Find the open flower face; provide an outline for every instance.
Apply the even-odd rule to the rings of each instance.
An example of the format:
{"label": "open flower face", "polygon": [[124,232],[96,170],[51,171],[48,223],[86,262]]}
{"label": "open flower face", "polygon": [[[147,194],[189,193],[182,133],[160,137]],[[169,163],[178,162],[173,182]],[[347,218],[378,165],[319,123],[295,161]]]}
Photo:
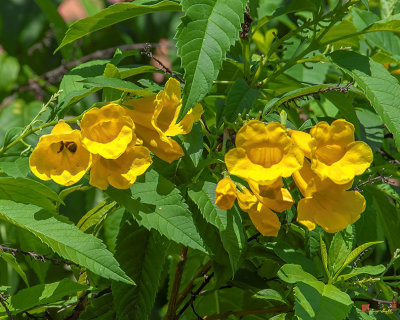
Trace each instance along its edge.
{"label": "open flower face", "polygon": [[93,164],[90,175],[90,184],[100,189],[105,190],[111,185],[118,189],[127,189],[135,182],[137,177],[145,172],[152,162],[149,150],[145,147],[141,146],[135,146],[134,144],[130,144],[122,155],[117,159],[106,159],[99,156],[96,159]]}
{"label": "open flower face", "polygon": [[316,172],[321,179],[329,178],[337,184],[345,184],[354,179],[355,175],[360,175],[369,167],[373,160],[373,156],[371,148],[365,143],[361,141],[354,141],[354,126],[350,123],[342,119],[337,119],[330,125],[325,122],[320,122],[311,129],[310,134],[313,140],[310,142],[311,152],[311,169]]}
{"label": "open flower face", "polygon": [[82,143],[86,149],[93,154],[97,154],[106,159],[115,159],[124,153],[128,145],[132,141],[136,141],[136,136],[134,132],[135,128],[133,121],[125,112],[127,109],[117,104],[111,103],[99,109],[95,108],[90,109],[83,117],[81,122],[82,138]]}
{"label": "open flower face", "polygon": [[134,110],[129,110],[128,113],[136,124],[136,133],[139,138],[143,140],[144,145],[148,147],[156,156],[170,163],[178,159],[184,155],[183,151],[177,142],[170,138],[177,135],[189,133],[192,129],[194,122],[200,119],[203,109],[199,103],[186,114],[184,118],[177,124],[177,119],[182,106],[180,83],[176,79],[170,78],[165,85],[165,89],[161,91],[156,95],[143,98],[129,100],[124,102]]}
{"label": "open flower face", "polygon": [[232,208],[235,200],[236,198],[236,187],[234,183],[230,178],[226,177],[225,177],[218,182],[216,189],[215,203],[220,209],[224,210],[228,210]]}
{"label": "open flower face", "polygon": [[288,177],[294,172],[300,169],[302,166],[304,158],[303,152],[295,145],[287,134],[285,127],[278,123],[272,122],[267,125],[257,120],[251,120],[238,131],[236,138],[236,148],[230,150],[225,156],[226,165],[229,172],[246,180],[251,180],[260,185],[269,185],[273,183],[280,177]]}
{"label": "open flower face", "polygon": [[67,124],[61,120],[53,129],[49,135],[43,135],[40,139],[38,144],[30,156],[29,163],[31,170],[37,177],[43,180],[52,180],[61,185],[69,186],[79,181],[90,168],[92,161],[92,155],[81,145],[81,134],[79,130],[74,130]]}

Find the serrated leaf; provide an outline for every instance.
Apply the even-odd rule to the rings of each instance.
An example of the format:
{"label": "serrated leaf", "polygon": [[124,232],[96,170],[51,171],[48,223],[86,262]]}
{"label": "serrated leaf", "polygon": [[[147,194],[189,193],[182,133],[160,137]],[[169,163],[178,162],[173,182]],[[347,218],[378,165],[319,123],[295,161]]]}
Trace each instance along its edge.
{"label": "serrated leaf", "polygon": [[64,258],[74,262],[105,278],[124,282],[129,284],[133,284],[132,280],[120,269],[118,263],[104,245],[101,240],[89,234],[86,234],[79,230],[76,226],[59,221],[51,214],[34,205],[21,204],[6,200],[0,200],[0,218],[9,222],[32,233],[59,255]]}
{"label": "serrated leaf", "polygon": [[43,208],[49,210],[54,210],[55,206],[53,201],[59,202],[61,200],[56,193],[49,188],[42,184],[33,180],[22,178],[0,177],[0,199],[11,200],[16,202],[28,204],[32,204]]}
{"label": "serrated leaf", "polygon": [[329,320],[340,320],[345,319],[350,310],[353,303],[350,297],[344,292],[343,292],[333,285],[324,283],[319,281],[305,281],[303,282],[298,282],[294,290],[296,299],[295,302],[295,315],[304,320],[320,319]]}
{"label": "serrated leaf", "polygon": [[386,270],[384,269],[386,269],[384,265],[378,265],[376,266],[365,266],[358,268],[354,268],[348,273],[341,274],[337,279],[337,281],[344,281],[349,279],[355,276],[357,276],[361,274],[376,275],[380,274]]}
{"label": "serrated leaf", "polygon": [[107,201],[104,201],[90,210],[78,221],[77,226],[80,230],[84,232],[88,230],[88,229],[97,225],[102,221],[106,219],[107,216],[110,212],[116,205],[116,203],[115,202],[107,203]]}
{"label": "serrated leaf", "polygon": [[171,182],[151,170],[146,173],[144,177],[144,182],[137,181],[129,190],[118,190],[110,187],[106,192],[109,196],[127,209],[141,225],[149,230],[154,229],[169,239],[197,250],[207,253],[203,240],[198,231],[191,212],[188,209],[188,207],[180,193]]}
{"label": "serrated leaf", "polygon": [[2,252],[1,254],[1,258],[8,264],[18,273],[25,283],[27,287],[29,287],[29,283],[27,279],[27,277],[25,273],[14,256],[10,253],[6,252]]}
{"label": "serrated leaf", "polygon": [[176,34],[178,54],[181,58],[181,64],[185,71],[185,85],[183,90],[182,105],[179,116],[180,120],[197,102],[201,101],[210,90],[213,82],[217,77],[223,61],[228,50],[238,39],[247,0],[205,0],[200,3],[196,0],[182,0],[182,7],[185,14]]}
{"label": "serrated leaf", "polygon": [[292,264],[284,264],[280,269],[277,274],[280,279],[287,283],[295,283],[301,281],[317,281],[317,280],[314,276],[309,273],[304,271],[302,267],[300,265]]}
{"label": "serrated leaf", "polygon": [[160,234],[154,231],[149,231],[142,227],[138,227],[137,223],[125,223],[121,229],[117,239],[116,252],[116,258],[121,262],[121,266],[134,281],[138,285],[134,287],[120,283],[112,282],[112,290],[115,308],[119,319],[131,319],[135,320],[148,319],[156,298],[165,260],[168,243]]}
{"label": "serrated leaf", "polygon": [[20,136],[24,129],[25,128],[19,127],[13,127],[8,130],[7,131],[4,137],[3,144],[3,146],[7,146],[9,144],[13,141]]}
{"label": "serrated leaf", "polygon": [[[41,284],[20,290],[14,295],[10,297],[8,308],[14,315],[30,309],[34,307],[56,302],[64,298],[62,297],[76,295],[77,290],[78,291],[88,290],[88,286],[76,283],[69,279],[64,279],[60,281],[47,284]],[[5,311],[3,307],[0,308],[3,314]]]}
{"label": "serrated leaf", "polygon": [[227,211],[219,209],[215,204],[215,196],[216,184],[211,182],[205,181],[205,182],[189,189],[188,193],[190,197],[198,207],[206,221],[217,227],[220,233],[222,243],[225,249],[229,254],[229,258],[233,273],[237,270],[240,258],[245,247],[246,242],[240,215],[235,208]]}
{"label": "serrated leaf", "polygon": [[342,270],[350,263],[354,260],[366,249],[373,245],[382,243],[382,241],[378,241],[374,242],[370,242],[363,244],[352,251],[348,256],[344,262],[342,266],[335,275],[334,278],[335,279],[339,276]]}
{"label": "serrated leaf", "polygon": [[197,123],[194,123],[191,132],[183,136],[182,141],[183,139],[183,144],[193,163],[195,167],[197,167],[202,156],[203,152],[203,135],[201,125],[199,122],[195,122]]}
{"label": "serrated leaf", "polygon": [[346,229],[336,233],[333,238],[329,250],[329,266],[334,273],[341,267],[346,259],[350,253],[352,248],[352,242],[353,234],[346,232]]}
{"label": "serrated leaf", "polygon": [[367,57],[354,52],[346,51],[335,51],[330,55],[331,61],[346,73],[350,75],[361,89],[385,124],[390,132],[393,133],[397,147],[400,148],[400,107],[398,103],[400,96],[400,87],[396,78],[394,77],[380,64]]}
{"label": "serrated leaf", "polygon": [[260,94],[259,90],[253,89],[255,88],[250,88],[246,81],[242,78],[238,78],[232,86],[227,96],[225,107],[223,111],[223,114],[229,122],[233,122],[237,119],[238,113],[242,113],[245,108],[248,112],[252,107],[255,101]]}
{"label": "serrated leaf", "polygon": [[122,21],[146,14],[157,12],[177,12],[181,11],[181,7],[178,3],[170,1],[163,1],[152,5],[144,5],[133,3],[117,3],[91,16],[80,20],[72,24],[69,28],[64,38],[59,46],[55,51],[56,52],[66,45],[86,35],[110,26]]}

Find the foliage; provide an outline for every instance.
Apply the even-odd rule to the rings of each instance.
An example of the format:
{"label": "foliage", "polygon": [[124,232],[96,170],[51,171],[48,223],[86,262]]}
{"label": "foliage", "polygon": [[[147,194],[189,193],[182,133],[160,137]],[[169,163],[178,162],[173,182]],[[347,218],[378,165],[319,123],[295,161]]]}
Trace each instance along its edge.
{"label": "foliage", "polygon": [[0,1],[0,258],[0,317],[14,319],[40,318],[55,319],[398,319],[393,300],[400,304],[400,170],[400,0],[306,0],[140,0],[113,4],[109,1],[78,0],[87,17],[71,23],[60,16],[63,0]]}

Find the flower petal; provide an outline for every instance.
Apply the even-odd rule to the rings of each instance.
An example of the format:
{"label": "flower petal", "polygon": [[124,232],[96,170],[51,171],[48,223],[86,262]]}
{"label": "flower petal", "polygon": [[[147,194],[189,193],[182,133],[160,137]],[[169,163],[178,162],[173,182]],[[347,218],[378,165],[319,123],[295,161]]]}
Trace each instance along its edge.
{"label": "flower petal", "polygon": [[257,209],[258,210],[252,210],[248,212],[250,218],[252,222],[258,231],[264,236],[272,236],[277,237],[281,224],[276,214],[269,209],[268,207],[261,203],[259,203]]}
{"label": "flower petal", "polygon": [[236,187],[234,183],[230,178],[226,177],[219,181],[216,187],[215,199],[215,203],[220,209],[224,210],[228,210],[232,208],[235,200],[236,198]]}
{"label": "flower petal", "polygon": [[189,133],[192,129],[193,125],[193,123],[199,120],[204,111],[201,105],[197,104],[194,108],[189,110],[189,111],[179,123],[170,125],[168,129],[165,131],[165,135],[172,137],[181,134],[185,134]]}
{"label": "flower petal", "polygon": [[310,160],[311,156],[311,150],[310,143],[312,139],[311,135],[305,132],[294,130],[288,129],[289,133],[291,136],[292,140],[303,152],[305,157],[309,158]]}

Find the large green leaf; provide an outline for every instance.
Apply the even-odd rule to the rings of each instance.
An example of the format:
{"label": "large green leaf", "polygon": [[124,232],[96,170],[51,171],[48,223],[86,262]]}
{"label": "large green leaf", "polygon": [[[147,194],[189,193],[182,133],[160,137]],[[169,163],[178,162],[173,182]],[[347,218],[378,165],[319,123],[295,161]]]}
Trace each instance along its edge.
{"label": "large green leaf", "polygon": [[216,184],[211,182],[205,181],[203,184],[192,187],[188,192],[190,197],[197,205],[206,221],[217,227],[220,233],[222,243],[224,248],[228,252],[231,266],[233,273],[237,270],[241,256],[246,244],[242,221],[239,212],[234,208],[228,211],[219,209],[215,204],[215,196]]}
{"label": "large green leaf", "polygon": [[357,276],[361,274],[376,275],[380,274],[386,270],[384,269],[386,269],[384,265],[370,266],[368,266],[370,265],[358,268],[352,268],[350,272],[341,274],[337,279],[337,281],[344,281],[353,277]]}
{"label": "large green leaf", "polygon": [[130,92],[135,94],[144,96],[149,95],[154,95],[154,93],[146,91],[146,90],[138,86],[131,82],[115,78],[110,78],[103,76],[96,76],[98,77],[93,77],[82,80],[83,83],[91,87],[99,89],[107,88],[111,88],[116,89],[122,91]]}
{"label": "large green leaf", "polygon": [[394,137],[398,148],[400,149],[400,106],[398,102],[400,98],[400,87],[396,78],[394,77],[380,64],[367,57],[351,51],[335,51],[330,56],[332,62],[345,72],[350,75],[361,89],[385,124]]}
{"label": "large green leaf", "polygon": [[1,254],[1,258],[15,270],[20,276],[28,287],[29,287],[29,283],[27,279],[27,277],[24,271],[21,267],[14,255],[10,253],[6,252],[2,252]]}
{"label": "large green leaf", "polygon": [[[74,282],[69,279],[64,279],[60,281],[47,284],[41,284],[25,289],[21,290],[10,298],[7,307],[13,314],[17,314],[21,312],[26,311],[34,307],[56,302],[62,299],[66,296],[76,295],[77,291],[82,291],[88,289],[88,286]],[[5,313],[4,307],[0,307],[1,313]]]}
{"label": "large green leaf", "polygon": [[292,264],[284,264],[280,269],[277,274],[280,279],[288,283],[295,283],[301,281],[317,281],[317,280],[314,276],[309,273],[304,271],[302,267],[300,265]]}
{"label": "large green leaf", "polygon": [[335,234],[331,243],[329,250],[329,265],[330,269],[334,273],[341,267],[348,256],[351,252],[352,246],[353,235],[345,229]]}
{"label": "large green leaf", "polygon": [[120,319],[131,319],[135,320],[148,319],[154,303],[157,294],[166,255],[166,251],[168,244],[165,238],[155,231],[148,231],[144,227],[140,227],[135,223],[125,223],[121,229],[117,239],[116,252],[116,258],[120,261],[121,265],[127,273],[135,282],[138,285],[134,287],[118,282],[112,282],[112,290],[115,308]]}
{"label": "large green leaf", "polygon": [[89,234],[85,234],[74,225],[61,222],[51,214],[34,205],[28,205],[16,203],[8,200],[0,200],[0,218],[7,221],[32,233],[53,250],[62,257],[74,262],[105,278],[124,282],[129,284],[133,284],[132,280],[120,269],[118,263],[104,245],[101,240]]}
{"label": "large green leaf", "polygon": [[192,213],[188,209],[188,207],[180,193],[171,182],[159,175],[154,171],[148,171],[145,175],[144,183],[137,181],[129,190],[119,190],[112,188],[107,189],[107,194],[116,201],[127,209],[132,214],[139,224],[150,230],[155,229],[167,238],[176,242],[207,253],[203,240],[193,219]]}
{"label": "large green leaf", "polygon": [[26,177],[30,171],[29,164],[29,158],[25,158],[21,157],[14,161],[10,162],[0,162],[0,170],[3,170],[8,176],[16,178],[21,177]]}
{"label": "large green leaf", "polygon": [[248,112],[252,107],[255,101],[260,94],[259,90],[253,89],[255,88],[250,88],[246,81],[242,78],[239,78],[232,86],[228,94],[223,114],[229,122],[233,122],[238,117],[238,113],[242,113],[245,108]]}
{"label": "large green leaf", "polygon": [[159,3],[151,5],[145,5],[138,3],[143,1],[135,1],[135,3],[117,3],[101,11],[94,15],[78,21],[72,24],[69,28],[62,42],[56,50],[57,51],[66,45],[88,34],[110,26],[122,21],[146,14],[157,12],[177,12],[181,11],[181,7],[178,3],[171,1],[162,1]]}
{"label": "large green leaf", "polygon": [[194,0],[182,0],[182,5],[185,15],[176,35],[177,42],[178,54],[181,58],[181,62],[182,66],[185,70],[185,84],[183,92],[182,108],[180,114],[180,118],[184,115],[210,91],[213,81],[216,79],[227,51],[235,42],[238,39],[244,12],[247,1],[243,0],[205,0],[201,2]]}
{"label": "large green leaf", "polygon": [[295,314],[302,320],[320,319],[329,320],[340,320],[345,319],[350,310],[353,303],[349,296],[344,292],[343,292],[333,285],[324,283],[320,281],[305,281],[303,282],[298,282],[294,290],[296,299],[295,302]]}
{"label": "large green leaf", "polygon": [[0,199],[11,200],[16,202],[28,204],[32,204],[43,208],[48,210],[52,210],[55,208],[54,201],[61,201],[57,194],[49,188],[42,184],[33,180],[22,178],[0,177]]}

